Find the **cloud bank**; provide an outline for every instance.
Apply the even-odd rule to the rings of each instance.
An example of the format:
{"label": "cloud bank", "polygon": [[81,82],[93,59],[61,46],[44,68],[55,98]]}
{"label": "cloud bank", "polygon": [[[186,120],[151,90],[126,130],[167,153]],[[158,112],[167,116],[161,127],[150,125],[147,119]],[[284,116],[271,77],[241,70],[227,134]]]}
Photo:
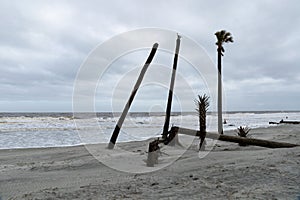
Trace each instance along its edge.
{"label": "cloud bank", "polygon": [[[235,43],[225,45],[225,55],[223,61],[223,74],[226,110],[300,110],[299,98],[300,80],[299,56],[300,48],[300,19],[298,12],[299,2],[295,0],[263,1],[257,0],[245,2],[236,0],[228,1],[162,1],[139,1],[135,0],[123,1],[46,1],[18,1],[0,1],[0,8],[1,25],[0,38],[1,43],[0,50],[0,108],[0,112],[43,111],[72,111],[72,101],[73,85],[77,72],[89,53],[99,44],[118,34],[135,29],[147,27],[154,27],[173,30],[191,38],[205,49],[212,60],[216,60],[215,32],[222,29],[226,29],[232,33]],[[143,110],[142,105],[149,96],[155,98],[156,103],[164,107],[166,95],[162,95],[163,91],[158,92],[151,88],[147,88],[144,93],[140,92],[139,106],[134,107],[136,111]],[[96,106],[98,111],[108,111],[107,106],[111,101],[108,91],[103,91],[102,99],[108,99]],[[116,79],[122,75],[120,70],[111,72],[111,78]],[[184,102],[190,111],[194,110],[193,98],[189,102]],[[124,60],[122,67],[132,66],[132,62]],[[184,76],[193,76],[187,70]],[[121,108],[125,100],[119,102]],[[140,59],[144,63],[145,56]],[[203,92],[200,87],[199,93]],[[134,63],[141,61],[137,59]]]}

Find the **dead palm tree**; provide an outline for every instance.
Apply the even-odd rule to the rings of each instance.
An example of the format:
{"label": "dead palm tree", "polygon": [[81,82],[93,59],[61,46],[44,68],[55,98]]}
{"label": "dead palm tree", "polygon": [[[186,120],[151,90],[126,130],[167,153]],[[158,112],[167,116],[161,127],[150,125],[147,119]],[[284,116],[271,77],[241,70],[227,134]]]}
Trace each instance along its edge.
{"label": "dead palm tree", "polygon": [[178,33],[177,36],[175,52],[173,64],[173,68],[172,72],[170,85],[169,89],[169,93],[168,98],[166,112],[165,121],[163,129],[162,137],[165,141],[167,139],[167,135],[168,135],[170,119],[171,115],[171,111],[173,94],[174,87],[175,81],[176,72],[178,60],[180,44],[181,40],[181,37]]}
{"label": "dead palm tree", "polygon": [[205,149],[205,145],[203,145],[204,141],[205,141],[206,133],[206,118],[207,112],[209,105],[209,97],[204,94],[203,96],[198,95],[198,100],[195,101],[197,107],[196,110],[198,113],[199,118],[200,132],[200,143],[199,150],[203,150]]}
{"label": "dead palm tree", "polygon": [[218,56],[218,130],[219,134],[223,134],[222,119],[222,70],[221,65],[222,67],[221,60],[222,56],[224,56],[223,54],[225,51],[223,46],[222,46],[224,43],[233,42],[233,37],[232,39],[231,33],[224,31],[226,30],[222,30],[215,33],[215,34],[217,38],[217,43],[216,41]]}
{"label": "dead palm tree", "polygon": [[139,88],[145,74],[149,66],[153,59],[158,47],[158,43],[155,43],[153,46],[151,51],[142,69],[136,82],[129,98],[118,121],[113,132],[109,143],[107,148],[109,149],[113,149],[115,145],[117,139],[121,128],[132,103],[137,92]]}

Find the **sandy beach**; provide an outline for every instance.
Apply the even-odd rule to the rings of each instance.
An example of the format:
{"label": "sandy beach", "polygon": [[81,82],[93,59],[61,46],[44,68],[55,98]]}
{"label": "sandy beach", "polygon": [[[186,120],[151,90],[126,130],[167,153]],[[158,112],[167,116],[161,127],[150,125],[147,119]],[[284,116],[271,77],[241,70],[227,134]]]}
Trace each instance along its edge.
{"label": "sandy beach", "polygon": [[[300,147],[277,149],[271,149],[252,146],[241,147],[237,144],[217,141],[211,149],[201,153],[197,152],[199,140],[195,139],[187,150],[180,146],[170,147],[163,147],[159,162],[154,168],[147,168],[144,160],[147,158],[147,150],[149,141],[133,142],[119,144],[119,149],[125,149],[130,153],[111,154],[105,151],[103,145],[91,145],[87,148],[83,146],[55,148],[0,150],[0,199],[141,199],[295,199],[300,198]],[[255,129],[251,130],[251,137],[276,141],[300,144],[300,125],[280,125],[274,127]],[[112,168],[110,164],[120,165],[122,170],[131,166],[131,172],[120,171]],[[179,141],[189,140],[179,135]],[[95,154],[98,148],[98,155],[103,155],[99,158]],[[234,135],[233,131],[224,134]],[[146,173],[147,169],[154,172]],[[112,160],[117,160],[116,162],[108,163]],[[170,161],[171,156],[175,161]],[[101,158],[105,163],[100,162]]]}

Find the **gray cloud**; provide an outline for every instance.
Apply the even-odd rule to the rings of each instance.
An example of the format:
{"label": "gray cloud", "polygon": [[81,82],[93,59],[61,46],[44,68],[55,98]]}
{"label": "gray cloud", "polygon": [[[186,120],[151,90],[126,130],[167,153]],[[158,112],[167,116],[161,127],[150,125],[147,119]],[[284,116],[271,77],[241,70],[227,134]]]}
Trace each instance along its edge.
{"label": "gray cloud", "polygon": [[[226,106],[228,110],[281,110],[285,109],[300,110],[299,100],[300,72],[299,66],[300,38],[300,17],[297,10],[300,4],[297,0],[259,1],[216,1],[144,1],[131,0],[127,1],[67,1],[29,1],[1,1],[0,6],[1,11],[0,52],[0,111],[71,111],[73,84],[78,70],[90,51],[97,45],[122,32],[145,27],[155,27],[174,30],[193,39],[205,49],[212,60],[216,60],[215,32],[221,29],[226,29],[232,33],[235,41],[233,44],[226,44],[223,65],[224,89],[226,93]],[[96,109],[105,110],[109,104],[111,91],[107,90],[113,79],[120,80],[129,67],[140,65],[144,62],[147,54],[142,55],[122,60],[122,66],[108,72],[106,84],[102,87],[107,89],[99,93],[102,104]],[[143,100],[151,97],[158,102],[162,102],[166,95],[163,90],[156,91],[148,87],[141,95],[137,109],[142,108]],[[178,71],[188,78],[193,88],[201,93],[205,88],[193,78],[193,72],[184,70],[182,61],[178,67]],[[157,59],[158,63],[169,66],[172,61],[172,57]],[[189,110],[193,110],[193,99],[191,99]],[[182,90],[180,82],[176,82],[176,86]],[[121,96],[130,93],[125,90]],[[184,103],[189,105],[187,98]],[[131,79],[135,80],[134,74]]]}

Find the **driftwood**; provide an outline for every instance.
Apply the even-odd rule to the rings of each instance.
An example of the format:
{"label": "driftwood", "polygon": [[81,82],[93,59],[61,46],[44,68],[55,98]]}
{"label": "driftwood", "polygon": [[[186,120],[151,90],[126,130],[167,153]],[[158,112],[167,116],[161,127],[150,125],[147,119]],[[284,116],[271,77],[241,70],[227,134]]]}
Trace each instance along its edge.
{"label": "driftwood", "polygon": [[[298,144],[294,144],[282,142],[277,142],[259,139],[249,138],[245,138],[234,136],[222,135],[215,133],[207,132],[206,134],[206,138],[208,138],[223,141],[238,143],[241,143],[247,145],[251,145],[264,147],[273,148],[289,148],[299,146]],[[187,135],[196,136],[200,136],[200,131],[184,128],[176,127],[172,127],[171,131],[169,132],[174,132],[183,134]]]}
{"label": "driftwood", "polygon": [[300,124],[300,121],[288,121],[282,120],[278,122],[269,122],[269,124]]}
{"label": "driftwood", "polygon": [[300,121],[283,121],[279,123],[292,124],[300,124]]}
{"label": "driftwood", "polygon": [[300,121],[286,121],[282,120],[278,123],[291,124],[300,124]]}
{"label": "driftwood", "polygon": [[[192,136],[196,136],[200,137],[200,131],[196,130],[178,127],[175,126],[171,128],[171,129],[168,133],[166,138],[165,139],[161,138],[159,138],[149,143],[148,155],[147,162],[147,166],[149,167],[153,167],[155,163],[156,164],[158,163],[158,159],[160,151],[159,143],[160,144],[169,145],[174,146],[172,145],[177,145],[182,146],[179,142],[178,137],[178,133]],[[290,148],[300,146],[300,145],[283,142],[277,142],[259,139],[239,137],[235,136],[222,135],[217,133],[207,132],[206,133],[206,138],[223,141],[232,142],[245,145],[249,145],[265,147],[270,148]]]}
{"label": "driftwood", "polygon": [[268,123],[270,124],[279,124],[279,122],[275,122],[271,121],[271,122]]}

